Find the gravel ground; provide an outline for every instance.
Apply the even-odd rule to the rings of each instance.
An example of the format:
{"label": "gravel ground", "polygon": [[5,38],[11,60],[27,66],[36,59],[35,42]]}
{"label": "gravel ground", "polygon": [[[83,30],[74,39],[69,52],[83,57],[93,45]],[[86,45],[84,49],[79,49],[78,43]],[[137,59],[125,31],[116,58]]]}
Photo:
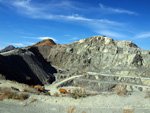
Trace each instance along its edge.
{"label": "gravel ground", "polygon": [[[87,97],[88,98],[75,99],[68,97],[57,97],[51,96],[35,95],[31,95],[30,98],[24,101],[8,100],[4,100],[0,102],[0,113],[150,113],[150,98],[144,98],[145,94],[144,92],[135,92],[131,95],[127,96],[119,96],[114,94],[112,95],[105,95],[103,94],[95,96]],[[35,103],[31,101],[34,99],[36,99]],[[134,112],[129,112],[129,111],[133,111]]]}
{"label": "gravel ground", "polygon": [[[8,100],[6,99],[2,101],[0,101],[0,113],[150,113],[150,98],[145,98],[146,94],[145,92],[141,92],[137,91],[139,92],[134,92],[129,95],[123,96],[119,96],[115,94],[106,92],[104,92],[98,95],[94,96],[90,96],[83,98],[78,99],[74,99],[68,96],[64,97],[48,96],[41,95],[37,95],[29,93],[30,97],[26,100],[24,101]],[[27,87],[27,85],[16,83],[9,81],[0,81],[0,87],[8,87],[12,86],[17,88],[21,90],[23,90],[23,88]]]}

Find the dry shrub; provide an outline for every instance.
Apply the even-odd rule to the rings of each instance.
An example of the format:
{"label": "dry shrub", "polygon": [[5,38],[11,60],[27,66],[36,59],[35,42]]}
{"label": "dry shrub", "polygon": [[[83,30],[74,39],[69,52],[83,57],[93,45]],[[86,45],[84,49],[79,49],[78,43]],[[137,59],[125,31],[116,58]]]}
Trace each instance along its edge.
{"label": "dry shrub", "polygon": [[14,99],[21,100],[25,100],[30,96],[27,94],[21,93],[23,94],[17,94],[17,97]]}
{"label": "dry shrub", "polygon": [[23,105],[23,107],[25,107],[32,103],[36,102],[37,100],[38,99],[34,99],[32,98],[30,102]]}
{"label": "dry shrub", "polygon": [[55,91],[54,96],[59,97],[60,95],[57,91],[56,93]]}
{"label": "dry shrub", "polygon": [[19,91],[19,89],[14,87],[12,87],[10,88],[16,91]]}
{"label": "dry shrub", "polygon": [[71,106],[70,108],[69,106],[68,113],[73,113],[75,110],[75,108]]}
{"label": "dry shrub", "polygon": [[43,95],[51,96],[51,93],[49,92],[45,92]]}
{"label": "dry shrub", "polygon": [[40,92],[34,89],[30,88],[24,88],[24,91],[27,92],[31,93],[40,94]]}
{"label": "dry shrub", "polygon": [[32,103],[33,103],[37,101],[37,99],[33,99],[29,102]]}
{"label": "dry shrub", "polygon": [[32,103],[36,102],[37,100],[38,99],[34,99],[32,98],[30,102],[23,105],[23,107],[25,107]]}
{"label": "dry shrub", "polygon": [[150,91],[147,91],[146,94],[145,98],[150,98]]}
{"label": "dry shrub", "polygon": [[6,87],[2,89],[0,93],[0,101],[2,101],[4,99],[8,99],[21,100],[21,101],[27,99],[29,96],[26,94],[19,94],[16,92],[11,92],[11,89],[7,87]]}
{"label": "dry shrub", "polygon": [[85,96],[95,96],[99,94],[95,92],[90,92],[85,94],[87,95]]}
{"label": "dry shrub", "polygon": [[127,95],[127,91],[128,92],[126,88],[128,87],[125,85],[118,85],[114,88],[113,89],[114,93],[115,93],[120,96],[122,96]]}
{"label": "dry shrub", "polygon": [[5,100],[6,95],[8,95],[11,89],[7,87],[3,88],[1,88],[0,95],[0,100],[1,102],[4,98]]}
{"label": "dry shrub", "polygon": [[5,100],[5,94],[0,94],[0,100],[1,102],[4,98]]}
{"label": "dry shrub", "polygon": [[25,107],[29,104],[24,104],[23,107]]}
{"label": "dry shrub", "polygon": [[123,113],[134,113],[134,110],[130,109],[124,109]]}
{"label": "dry shrub", "polygon": [[67,97],[69,95],[67,94],[61,94],[61,97]]}
{"label": "dry shrub", "polygon": [[86,95],[87,97],[86,92],[84,88],[77,88],[73,90],[71,94],[70,92],[70,96],[75,99],[81,98],[82,97],[86,97]]}

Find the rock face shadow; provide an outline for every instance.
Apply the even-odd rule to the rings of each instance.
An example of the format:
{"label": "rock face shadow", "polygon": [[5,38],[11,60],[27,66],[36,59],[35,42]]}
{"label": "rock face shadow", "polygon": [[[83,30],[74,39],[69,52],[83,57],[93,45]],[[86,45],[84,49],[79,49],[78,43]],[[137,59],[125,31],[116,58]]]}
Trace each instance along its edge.
{"label": "rock face shadow", "polygon": [[32,52],[28,50],[25,50],[19,49],[16,54],[12,54],[5,56],[0,55],[0,73],[6,76],[6,79],[18,81],[17,82],[25,83],[30,85],[34,85],[38,84],[42,85],[45,84],[49,84],[55,81],[55,77],[52,75],[57,72],[55,68],[50,65],[41,55],[42,54],[36,54],[36,52]]}

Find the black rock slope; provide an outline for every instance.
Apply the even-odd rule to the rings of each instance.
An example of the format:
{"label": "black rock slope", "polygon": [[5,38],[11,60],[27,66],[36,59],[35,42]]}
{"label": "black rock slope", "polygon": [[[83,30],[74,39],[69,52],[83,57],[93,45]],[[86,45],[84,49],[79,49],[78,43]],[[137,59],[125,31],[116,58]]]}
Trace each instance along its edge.
{"label": "black rock slope", "polygon": [[[53,75],[56,71],[38,52],[39,51],[33,52],[27,49],[16,49],[8,52],[2,53],[1,52],[0,59],[0,73],[6,76],[7,79],[13,80],[24,83],[29,84],[35,85],[38,84],[47,84],[52,83],[55,79],[55,77]],[[35,48],[31,50],[35,50],[33,51],[37,50]]]}

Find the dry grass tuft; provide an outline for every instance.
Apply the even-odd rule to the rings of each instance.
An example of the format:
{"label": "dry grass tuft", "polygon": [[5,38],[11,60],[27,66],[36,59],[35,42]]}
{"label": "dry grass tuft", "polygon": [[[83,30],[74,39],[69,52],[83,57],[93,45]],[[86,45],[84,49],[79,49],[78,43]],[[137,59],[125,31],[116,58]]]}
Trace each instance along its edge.
{"label": "dry grass tuft", "polygon": [[146,94],[145,98],[150,98],[150,91],[147,91]]}
{"label": "dry grass tuft", "polygon": [[28,105],[28,104],[24,104],[23,107],[29,106]]}
{"label": "dry grass tuft", "polygon": [[37,101],[37,99],[33,99],[29,102],[32,103],[33,103]]}
{"label": "dry grass tuft", "polygon": [[23,107],[25,107],[32,103],[36,102],[37,100],[38,99],[34,99],[32,98],[30,102],[23,105]]}
{"label": "dry grass tuft", "polygon": [[4,98],[5,100],[5,95],[9,94],[10,90],[10,88],[4,87],[6,88],[1,88],[0,95],[0,100],[1,102]]}
{"label": "dry grass tuft", "polygon": [[49,92],[45,92],[44,95],[51,96],[51,93]]}
{"label": "dry grass tuft", "polygon": [[40,94],[40,92],[34,89],[30,88],[24,88],[24,91],[27,92],[31,93]]}
{"label": "dry grass tuft", "polygon": [[11,99],[18,100],[22,101],[28,98],[29,96],[26,94],[19,94],[16,92],[11,92],[11,89],[7,87],[3,88],[0,92],[0,101],[4,100],[5,99]]}
{"label": "dry grass tuft", "polygon": [[75,89],[74,89],[70,95],[72,98],[77,99],[82,97],[86,97],[86,95],[87,97],[86,92],[84,88],[77,88]]}
{"label": "dry grass tuft", "polygon": [[75,107],[72,106],[71,105],[68,109],[67,113],[87,113],[84,111],[78,110],[76,109],[75,111]]}
{"label": "dry grass tuft", "polygon": [[55,91],[54,96],[59,97],[60,95],[57,91],[56,93]]}
{"label": "dry grass tuft", "polygon": [[123,113],[134,113],[134,110],[130,109],[124,109]]}
{"label": "dry grass tuft", "polygon": [[71,106],[70,106],[67,113],[73,113],[75,110],[75,108]]}
{"label": "dry grass tuft", "polygon": [[126,85],[118,85],[114,88],[113,89],[114,93],[115,93],[120,96],[122,96],[127,95],[128,91],[127,90]]}
{"label": "dry grass tuft", "polygon": [[16,91],[19,91],[19,89],[14,87],[12,87],[10,88]]}

